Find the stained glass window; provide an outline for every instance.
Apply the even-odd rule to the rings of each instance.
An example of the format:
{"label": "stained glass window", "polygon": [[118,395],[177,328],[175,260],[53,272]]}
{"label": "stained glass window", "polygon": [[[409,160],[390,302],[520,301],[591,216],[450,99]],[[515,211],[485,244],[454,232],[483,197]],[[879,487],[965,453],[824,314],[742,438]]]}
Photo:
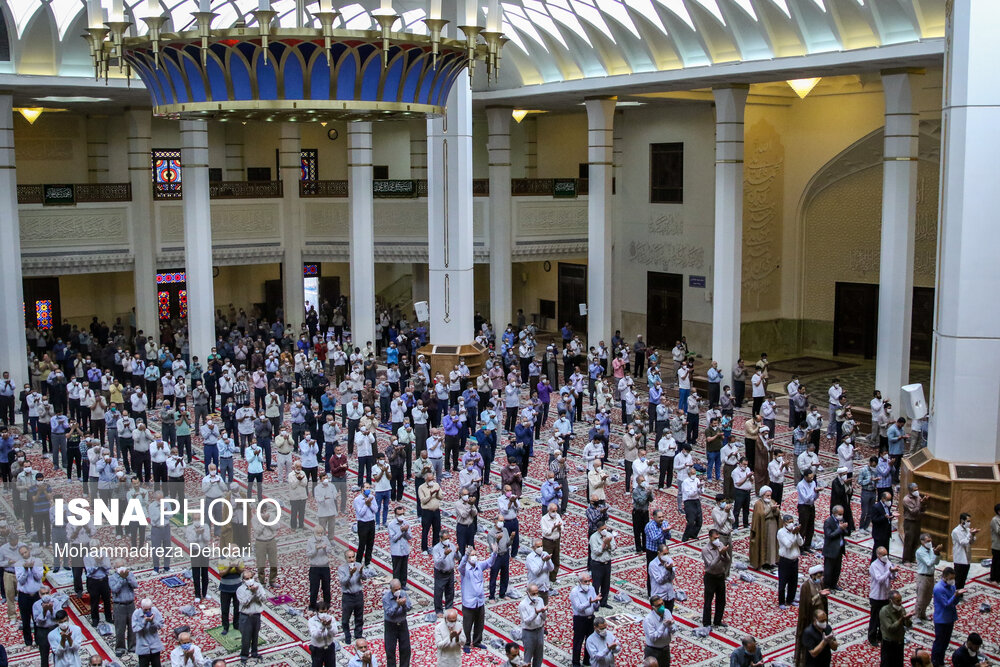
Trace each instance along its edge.
{"label": "stained glass window", "polygon": [[53,312],[51,300],[39,300],[35,302],[37,326],[38,329],[48,330],[52,329],[53,323]]}
{"label": "stained glass window", "polygon": [[319,266],[316,264],[305,264],[303,267],[303,277],[318,276],[319,274]]}
{"label": "stained glass window", "polygon": [[154,191],[154,197],[158,199],[181,199],[181,149],[155,149],[151,151],[152,176]]}
{"label": "stained glass window", "polygon": [[170,320],[170,294],[166,291],[160,291],[158,294],[158,304],[159,320]]}
{"label": "stained glass window", "polygon": [[156,280],[157,284],[182,283],[186,282],[186,274],[181,271],[158,273],[156,275]]}
{"label": "stained glass window", "polygon": [[180,290],[178,293],[179,310],[179,314],[180,318],[186,318],[188,313],[187,290]]}
{"label": "stained glass window", "polygon": [[301,169],[300,180],[307,181],[313,181],[318,180],[318,149],[301,149],[300,153],[301,161]]}

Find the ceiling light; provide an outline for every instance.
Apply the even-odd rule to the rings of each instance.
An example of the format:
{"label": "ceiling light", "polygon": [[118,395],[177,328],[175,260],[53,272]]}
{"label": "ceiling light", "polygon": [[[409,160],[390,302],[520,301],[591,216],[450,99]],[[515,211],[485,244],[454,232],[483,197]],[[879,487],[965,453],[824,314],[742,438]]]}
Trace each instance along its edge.
{"label": "ceiling light", "polygon": [[809,78],[790,80],[786,82],[794,91],[798,95],[800,99],[804,99],[813,89],[818,84],[821,79],[819,76],[814,78]]}
{"label": "ceiling light", "polygon": [[21,113],[24,118],[32,125],[45,110],[43,107],[33,107],[31,108],[17,108],[16,110]]}
{"label": "ceiling light", "polygon": [[512,109],[512,117],[518,124],[529,114],[537,114],[548,113],[544,110],[528,109]]}
{"label": "ceiling light", "polygon": [[77,96],[47,96],[32,98],[36,101],[41,102],[66,103],[94,103],[111,101],[111,98],[101,97]]}

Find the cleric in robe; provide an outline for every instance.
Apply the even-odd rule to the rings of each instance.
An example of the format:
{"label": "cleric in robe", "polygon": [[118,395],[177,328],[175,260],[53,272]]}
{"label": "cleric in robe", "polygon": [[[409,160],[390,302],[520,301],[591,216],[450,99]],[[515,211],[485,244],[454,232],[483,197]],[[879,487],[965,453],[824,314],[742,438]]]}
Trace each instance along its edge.
{"label": "cleric in robe", "polygon": [[[799,610],[795,636],[799,639],[814,620],[814,613],[818,608],[828,613],[828,599],[829,591],[822,587],[823,565],[813,565],[808,571],[809,577],[801,586],[799,597]],[[801,642],[796,641],[795,656],[795,667],[804,667],[806,655],[801,648]]]}
{"label": "cleric in robe", "polygon": [[766,485],[761,488],[760,496],[753,507],[750,537],[749,556],[750,566],[755,569],[765,568],[770,569],[776,566],[778,559],[778,548],[777,533],[779,528],[780,514],[780,506],[772,500],[772,489]]}

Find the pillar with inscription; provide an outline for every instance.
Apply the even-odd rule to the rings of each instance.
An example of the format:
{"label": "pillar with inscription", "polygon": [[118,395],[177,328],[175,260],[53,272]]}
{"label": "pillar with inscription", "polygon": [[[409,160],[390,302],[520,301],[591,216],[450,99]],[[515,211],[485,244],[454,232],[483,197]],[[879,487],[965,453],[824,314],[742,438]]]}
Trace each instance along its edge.
{"label": "pillar with inscription", "polygon": [[947,3],[941,170],[933,360],[931,378],[929,446],[904,458],[902,482],[917,481],[928,500],[920,530],[930,532],[935,543],[951,547],[950,533],[963,511],[972,514],[972,525],[984,531],[972,546],[973,561],[990,556],[990,541],[983,538],[1000,497],[1000,403],[1000,312],[993,305],[1000,278],[1000,236],[996,230],[997,189],[990,175],[1000,150],[1000,136],[995,129],[1000,121],[1000,89],[996,85],[996,39],[1000,32],[1000,3],[958,0]]}
{"label": "pillar with inscription", "polygon": [[486,111],[488,123],[489,181],[490,295],[490,317],[495,331],[502,332],[512,317],[511,282],[512,278],[511,195],[510,127],[511,117],[511,107],[488,107]]}
{"label": "pillar with inscription", "polygon": [[215,343],[215,334],[212,239],[208,169],[208,130],[206,121],[180,121],[183,171],[182,206],[184,221],[185,263],[188,297],[188,326],[190,356],[197,356],[204,363]]}
{"label": "pillar with inscription", "polygon": [[15,387],[15,395],[29,380],[26,352],[25,323],[22,313],[23,297],[20,233],[15,160],[13,121],[13,101],[10,92],[1,92],[0,97],[0,130],[3,140],[0,144],[0,214],[0,265],[4,267],[0,274],[0,313],[5,314],[0,319],[0,372],[7,371]]}
{"label": "pillar with inscription", "polygon": [[593,98],[585,101],[588,119],[588,173],[589,183],[588,206],[587,342],[587,346],[596,346],[602,340],[610,346],[612,330],[611,311],[612,307],[613,245],[614,240],[611,199],[613,167],[613,129],[616,100],[612,98]]}
{"label": "pillar with inscription", "polygon": [[350,245],[350,321],[352,337],[355,346],[363,347],[367,341],[375,342],[374,223],[372,143],[372,122],[355,122],[348,124],[349,233]]}
{"label": "pillar with inscription", "polygon": [[715,225],[714,236],[712,355],[727,379],[740,354],[742,278],[744,130],[744,111],[749,89],[744,85],[713,89],[716,111]]}
{"label": "pillar with inscription", "polygon": [[[300,124],[291,122],[281,123],[279,142],[279,176],[283,185],[282,219],[283,269],[282,268],[284,321],[297,331],[305,319],[305,298],[302,255],[303,243],[301,204],[298,189],[301,172],[301,151]],[[319,304],[314,304],[318,312]]]}
{"label": "pillar with inscription", "polygon": [[429,357],[433,372],[447,372],[461,358],[465,358],[471,370],[475,373],[482,363],[484,351],[472,343],[474,336],[473,207],[472,192],[472,98],[467,69],[463,70],[451,89],[445,118],[432,118],[427,121],[428,181],[428,230],[430,343],[420,351]]}
{"label": "pillar with inscription", "polygon": [[[134,263],[133,274],[137,329],[159,341],[159,327],[156,276],[156,241],[154,223],[153,195],[151,181],[151,123],[152,115],[149,109],[127,109],[126,114],[129,179],[132,197],[129,214]],[[185,181],[187,176],[185,165]]]}

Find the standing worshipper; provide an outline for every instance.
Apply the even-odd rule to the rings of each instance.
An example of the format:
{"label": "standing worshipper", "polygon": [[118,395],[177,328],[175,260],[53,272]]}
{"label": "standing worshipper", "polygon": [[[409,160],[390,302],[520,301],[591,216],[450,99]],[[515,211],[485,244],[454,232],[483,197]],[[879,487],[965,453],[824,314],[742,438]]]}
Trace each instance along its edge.
{"label": "standing worshipper", "polygon": [[462,659],[462,647],[466,640],[466,636],[458,617],[457,609],[448,609],[444,616],[435,626],[434,637],[437,650],[437,667],[461,667]]}
{"label": "standing worshipper", "polygon": [[154,607],[151,599],[145,597],[141,602],[139,607],[133,611],[131,623],[136,639],[136,653],[140,667],[161,667],[160,655],[164,650],[164,646],[159,636],[159,632],[165,622],[160,611]]}
{"label": "standing worshipper", "polygon": [[955,623],[958,617],[957,610],[960,595],[964,593],[965,589],[957,589],[955,585],[956,575],[955,570],[947,566],[942,572],[940,579],[933,589],[933,608],[934,636],[931,655],[933,667],[940,667],[945,665],[945,655],[951,639]]}
{"label": "standing worshipper", "polygon": [[882,492],[880,501],[873,506],[871,514],[873,547],[871,557],[873,561],[877,557],[878,547],[883,547],[888,551],[891,539],[892,526],[891,525],[892,519],[898,518],[898,514],[891,509],[892,497],[891,492]]}
{"label": "standing worshipper", "polygon": [[[431,553],[434,561],[433,579],[434,583],[433,594],[435,612],[440,618],[444,613],[446,609],[451,609],[454,603],[455,576],[457,548],[450,540],[450,529],[443,525],[440,536],[442,540],[434,546]],[[470,547],[474,548],[474,544],[470,543]]]}
{"label": "standing worshipper", "polygon": [[644,658],[655,658],[658,666],[669,667],[670,661],[670,642],[672,638],[674,621],[671,613],[667,608],[661,596],[653,595],[650,599],[650,611],[643,620],[643,628],[645,639]]}
{"label": "standing worshipper", "polygon": [[777,565],[779,557],[779,548],[777,536],[781,516],[779,504],[773,502],[771,487],[764,486],[753,510],[753,521],[751,526],[749,558],[751,566],[755,569],[764,569],[771,570]]}
{"label": "standing worshipper", "polygon": [[614,667],[616,654],[620,651],[620,646],[613,632],[607,626],[605,618],[597,617],[594,622],[594,633],[587,638],[586,645],[590,658],[591,667]]}
{"label": "standing worshipper", "polygon": [[794,602],[798,579],[798,569],[800,549],[804,541],[799,533],[799,528],[791,515],[783,515],[783,527],[778,531],[777,536],[779,554],[778,567],[778,602],[780,610],[786,610]]}
{"label": "standing worshipper", "polygon": [[358,559],[362,561],[365,567],[370,567],[373,554],[376,518],[375,505],[375,499],[369,484],[365,484],[361,493],[354,498],[353,505],[357,521],[358,551]]}
{"label": "standing worshipper", "polygon": [[940,553],[943,549],[943,545],[934,546],[930,534],[924,532],[920,537],[920,544],[915,553],[917,565],[916,584],[916,601],[913,609],[915,617],[920,621],[926,621],[926,611],[931,601],[933,592],[935,568],[941,559]]}
{"label": "standing worshipper", "polygon": [[483,633],[485,617],[484,612],[485,598],[483,584],[483,573],[492,567],[498,554],[495,549],[485,561],[479,561],[476,551],[470,547],[459,563],[461,586],[463,626],[466,637],[466,642],[463,651],[470,654],[472,645],[480,649],[485,649],[483,642]]}
{"label": "standing worshipper", "polygon": [[839,643],[831,625],[828,623],[827,612],[818,609],[814,615],[813,621],[803,633],[799,642],[801,646],[805,667],[829,667],[832,663],[832,654],[839,647]]}
{"label": "standing worshipper", "polygon": [[[825,614],[828,608],[828,598],[830,591],[822,587],[822,581],[823,565],[813,565],[808,572],[809,578],[804,581],[800,589],[799,600],[799,609],[795,637],[802,637],[806,629],[812,625],[816,611],[821,611]],[[806,657],[802,649],[801,642],[796,642],[794,658],[796,667],[801,667],[806,664]]]}
{"label": "standing worshipper", "polygon": [[410,635],[407,620],[407,614],[412,608],[412,603],[409,599],[399,579],[393,578],[389,585],[389,589],[384,592],[382,598],[384,613],[384,627],[385,647],[388,667],[397,667],[397,648],[398,647],[400,667],[409,667],[411,655]]}
{"label": "standing worshipper", "polygon": [[831,515],[826,519],[823,526],[824,544],[822,553],[824,560],[824,588],[840,591],[839,582],[846,545],[846,539],[848,524],[844,519],[844,508],[836,504],[832,509]]}
{"label": "standing worshipper", "polygon": [[352,614],[354,621],[354,638],[361,638],[364,622],[364,603],[362,577],[362,568],[356,560],[356,553],[349,548],[345,552],[345,563],[338,567],[337,573],[342,595],[342,608],[341,627],[344,637],[345,643],[351,644],[351,620]]}
{"label": "standing worshipper", "polygon": [[388,529],[393,578],[399,580],[403,587],[407,589],[408,575],[408,565],[410,550],[410,537],[409,526],[404,517],[405,509],[401,505],[394,508],[394,519],[388,523]]}
{"label": "standing worshipper", "polygon": [[739,529],[741,515],[744,527],[749,527],[750,500],[754,479],[754,472],[749,466],[747,457],[739,457],[738,466],[731,472],[733,487],[734,501],[734,515],[735,519],[734,528]]}
{"label": "standing worshipper", "polygon": [[[727,627],[723,620],[726,598],[726,585],[725,574],[727,565],[731,559],[728,547],[719,540],[718,531],[714,529],[709,529],[708,542],[701,550],[701,556],[705,567],[704,576],[704,603],[702,619],[702,627]],[[712,607],[713,597],[715,601],[714,618],[712,614]]]}
{"label": "standing worshipper", "polygon": [[920,494],[918,486],[915,482],[911,482],[907,488],[908,493],[900,500],[903,510],[903,544],[902,563],[914,562],[916,552],[920,544],[921,522],[927,497]]}
{"label": "standing worshipper", "polygon": [[971,528],[971,515],[967,512],[962,512],[960,516],[960,522],[951,532],[953,564],[956,575],[956,588],[964,589],[970,568],[972,544],[976,541],[979,528]]}
{"label": "standing worshipper", "polygon": [[904,653],[904,641],[906,628],[912,625],[913,612],[908,612],[904,609],[901,594],[897,589],[890,592],[889,603],[882,608],[879,613],[879,621],[882,639],[880,649],[880,667],[903,667]]}
{"label": "standing worshipper", "polygon": [[260,660],[261,656],[258,651],[258,643],[262,611],[269,594],[267,590],[257,581],[256,574],[252,569],[245,569],[242,576],[243,583],[237,591],[236,596],[240,603],[239,626],[241,637],[240,661],[243,666],[251,657]]}
{"label": "standing worshipper", "polygon": [[697,472],[694,467],[688,467],[686,471],[686,477],[682,483],[680,496],[683,502],[683,509],[686,520],[685,530],[682,537],[683,542],[697,537],[702,527],[703,517],[701,502],[700,498],[703,486],[702,481],[698,479]]}
{"label": "standing worshipper", "polygon": [[818,496],[818,490],[814,470],[808,469],[803,471],[803,476],[796,488],[798,495],[798,516],[804,543],[803,553],[812,553],[812,541],[815,524],[815,502]]}
{"label": "standing worshipper", "polygon": [[524,649],[524,667],[542,667],[545,642],[546,601],[539,595],[538,586],[531,582],[527,587],[527,593],[518,606],[522,632],[522,642]]}
{"label": "standing worshipper", "polygon": [[56,627],[47,632],[47,643],[53,657],[53,667],[79,667],[80,663],[79,653],[84,641],[83,633],[78,626],[69,622],[68,614],[64,609],[60,609],[54,616]]}
{"label": "standing worshipper", "polygon": [[[725,498],[722,494],[716,494],[717,507],[713,508],[711,514],[713,526],[719,533],[719,539],[727,546],[731,546],[731,535],[733,530],[734,518],[733,512]],[[726,575],[728,579],[730,571],[727,566]],[[647,557],[647,561],[652,560]]]}
{"label": "standing worshipper", "polygon": [[847,525],[845,529],[845,536],[850,536],[855,529],[852,506],[853,488],[853,484],[846,467],[840,467],[837,471],[837,475],[833,480],[831,486],[830,507],[832,511],[835,506],[840,506],[844,512],[844,521]]}
{"label": "standing worshipper", "polygon": [[595,622],[595,614],[599,606],[600,598],[591,584],[591,574],[586,571],[581,571],[578,576],[579,583],[570,592],[570,600],[573,617],[573,631],[571,660],[573,667],[581,667],[583,663],[590,664],[591,660],[590,655],[586,647],[586,640],[593,631]]}
{"label": "standing worshipper", "polygon": [[877,549],[877,558],[869,565],[870,581],[869,601],[871,610],[868,629],[868,642],[874,646],[879,646],[880,627],[879,622],[879,614],[883,607],[889,603],[889,595],[892,583],[897,575],[898,567],[890,563],[887,550],[884,546]]}
{"label": "standing worshipper", "polygon": [[336,661],[336,628],[333,615],[328,612],[328,608],[325,602],[320,604],[317,614],[309,619],[308,624],[309,638],[309,650],[312,660],[313,667],[335,667]]}
{"label": "standing worshipper", "polygon": [[596,590],[600,593],[601,608],[610,608],[608,597],[610,592],[611,572],[611,562],[614,551],[617,547],[616,532],[607,528],[604,519],[597,522],[597,531],[591,536],[589,541],[591,570]]}

